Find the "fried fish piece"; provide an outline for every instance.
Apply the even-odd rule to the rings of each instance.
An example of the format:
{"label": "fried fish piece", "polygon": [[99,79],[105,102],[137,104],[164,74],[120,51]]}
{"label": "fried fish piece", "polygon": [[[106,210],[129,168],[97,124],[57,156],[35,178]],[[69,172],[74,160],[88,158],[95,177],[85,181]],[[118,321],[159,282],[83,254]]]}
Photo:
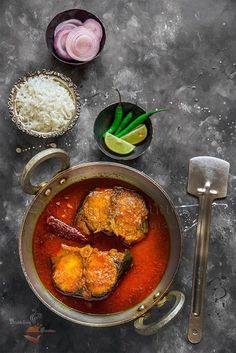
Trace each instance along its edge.
{"label": "fried fish piece", "polygon": [[143,197],[136,192],[122,187],[112,187],[114,188],[96,189],[89,193],[79,211],[75,221],[75,226],[79,228],[84,233],[88,235],[92,232],[96,233],[97,232],[113,233],[121,238],[124,243],[129,245],[142,239],[148,231],[148,211]]}
{"label": "fried fish piece", "polygon": [[54,285],[58,290],[64,294],[69,295],[73,292],[75,296],[88,297],[87,289],[85,284],[84,271],[84,267],[83,258],[80,253],[80,249],[76,247],[72,247],[62,244],[61,248],[57,255],[57,256],[51,258],[53,271],[53,275],[52,277]]}
{"label": "fried fish piece", "polygon": [[97,299],[105,297],[111,292],[118,282],[123,273],[128,270],[132,262],[132,257],[129,251],[127,250],[123,253],[119,252],[115,249],[111,249],[110,251],[101,251],[88,245],[82,248],[67,246],[63,244],[59,252],[56,257],[52,258],[53,270],[53,282],[57,290],[66,295],[82,298],[86,300]]}
{"label": "fried fish piece", "polygon": [[143,239],[148,230],[148,224],[147,219],[148,215],[148,211],[143,197],[136,192],[131,190],[116,187],[115,190],[115,194],[112,199],[112,203],[111,208],[112,208],[111,227],[113,231],[117,236],[121,237],[124,242],[129,245],[135,242],[137,242]]}
{"label": "fried fish piece", "polygon": [[113,190],[108,188],[109,189],[96,189],[88,194],[78,214],[76,221],[76,225],[86,234],[90,234],[90,232],[96,233],[101,231],[112,232],[110,225],[110,216],[111,202],[111,198],[113,194]]}

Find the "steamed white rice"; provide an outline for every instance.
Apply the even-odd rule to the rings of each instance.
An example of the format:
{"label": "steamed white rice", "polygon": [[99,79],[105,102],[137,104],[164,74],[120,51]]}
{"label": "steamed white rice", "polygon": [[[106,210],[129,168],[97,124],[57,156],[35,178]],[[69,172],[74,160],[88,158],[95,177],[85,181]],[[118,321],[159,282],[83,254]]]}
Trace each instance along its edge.
{"label": "steamed white rice", "polygon": [[39,132],[50,132],[60,130],[67,125],[69,121],[75,113],[75,105],[73,100],[69,91],[58,82],[51,77],[42,77],[31,77],[19,87],[16,96],[16,109],[21,121],[27,129],[33,130]]}

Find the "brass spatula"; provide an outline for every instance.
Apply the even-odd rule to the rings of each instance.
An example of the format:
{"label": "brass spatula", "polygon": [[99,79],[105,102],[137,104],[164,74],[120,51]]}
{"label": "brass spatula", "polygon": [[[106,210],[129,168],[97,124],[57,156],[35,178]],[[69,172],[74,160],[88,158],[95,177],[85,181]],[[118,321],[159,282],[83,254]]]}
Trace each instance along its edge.
{"label": "brass spatula", "polygon": [[189,174],[187,191],[191,194],[199,198],[199,211],[196,242],[193,272],[193,277],[192,296],[188,332],[188,338],[191,343],[199,343],[202,337],[203,327],[203,310],[205,283],[207,266],[208,252],[208,248],[210,232],[211,214],[212,202],[216,199],[227,197],[227,186],[229,170],[229,163],[223,160],[217,158],[204,156],[200,156],[191,159],[189,165]]}

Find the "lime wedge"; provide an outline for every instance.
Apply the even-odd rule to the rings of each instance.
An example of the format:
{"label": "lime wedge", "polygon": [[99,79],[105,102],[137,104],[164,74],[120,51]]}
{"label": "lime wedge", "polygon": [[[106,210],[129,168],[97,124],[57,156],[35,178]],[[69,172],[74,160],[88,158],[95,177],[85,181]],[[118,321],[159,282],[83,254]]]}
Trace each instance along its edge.
{"label": "lime wedge", "polygon": [[127,134],[120,138],[127,142],[133,144],[137,144],[143,141],[147,136],[147,128],[145,124],[142,124]]}
{"label": "lime wedge", "polygon": [[115,136],[107,132],[104,137],[104,140],[107,147],[112,151],[118,154],[124,155],[129,153],[133,151],[135,147],[131,144],[127,142],[122,139]]}

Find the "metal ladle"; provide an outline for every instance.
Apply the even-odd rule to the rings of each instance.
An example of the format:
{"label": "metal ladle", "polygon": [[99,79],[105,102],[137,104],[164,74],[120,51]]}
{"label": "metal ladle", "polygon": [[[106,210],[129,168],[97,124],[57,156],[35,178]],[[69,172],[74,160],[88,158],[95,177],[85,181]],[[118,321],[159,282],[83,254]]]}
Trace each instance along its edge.
{"label": "metal ladle", "polygon": [[227,187],[229,171],[230,166],[228,162],[217,158],[204,156],[200,156],[191,159],[189,165],[189,174],[187,192],[199,198],[199,211],[195,252],[193,272],[193,277],[192,296],[190,313],[188,331],[188,338],[191,343],[198,343],[201,341],[203,332],[203,316],[204,296],[206,276],[208,255],[208,249],[210,234],[211,214],[212,202],[216,199],[227,197]]}

